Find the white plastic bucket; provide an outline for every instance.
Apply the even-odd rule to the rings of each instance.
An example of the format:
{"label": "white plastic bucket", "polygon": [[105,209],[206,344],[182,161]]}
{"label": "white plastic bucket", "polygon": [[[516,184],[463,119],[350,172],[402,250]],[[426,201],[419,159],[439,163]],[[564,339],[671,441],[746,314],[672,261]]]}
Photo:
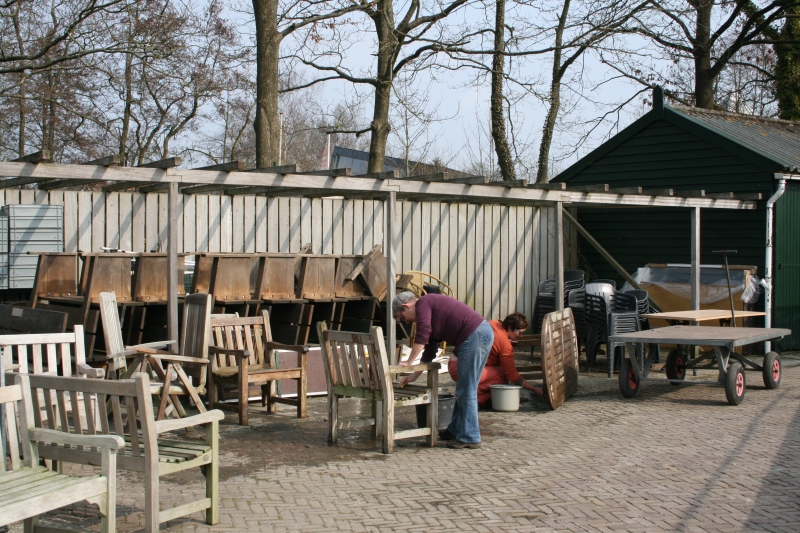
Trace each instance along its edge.
{"label": "white plastic bucket", "polygon": [[520,393],[521,387],[517,385],[507,384],[505,385],[491,385],[491,398],[493,410],[498,411],[510,412],[519,410],[520,398]]}

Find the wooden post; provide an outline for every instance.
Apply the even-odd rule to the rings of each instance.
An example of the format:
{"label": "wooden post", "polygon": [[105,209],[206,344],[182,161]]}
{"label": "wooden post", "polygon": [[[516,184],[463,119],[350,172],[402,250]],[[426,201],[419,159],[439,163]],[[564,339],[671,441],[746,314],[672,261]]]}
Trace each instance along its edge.
{"label": "wooden post", "polygon": [[556,310],[562,310],[564,307],[564,250],[563,211],[563,202],[555,202],[555,227],[556,249],[556,291],[555,295],[556,299]]}
{"label": "wooden post", "polygon": [[391,365],[398,365],[396,350],[396,326],[392,309],[392,301],[395,295],[395,226],[396,196],[395,191],[390,191],[387,196],[384,212],[385,214],[385,243],[387,271],[386,293],[387,311],[386,321],[387,327],[387,351]]}
{"label": "wooden post", "polygon": [[691,212],[691,305],[691,310],[700,310],[700,216],[700,207],[694,207]]}
{"label": "wooden post", "polygon": [[[170,182],[168,196],[168,237],[167,260],[167,296],[168,318],[168,339],[173,340],[179,340],[178,315],[178,241],[178,212],[178,182]],[[179,353],[180,346],[174,343],[171,350],[175,353]]]}

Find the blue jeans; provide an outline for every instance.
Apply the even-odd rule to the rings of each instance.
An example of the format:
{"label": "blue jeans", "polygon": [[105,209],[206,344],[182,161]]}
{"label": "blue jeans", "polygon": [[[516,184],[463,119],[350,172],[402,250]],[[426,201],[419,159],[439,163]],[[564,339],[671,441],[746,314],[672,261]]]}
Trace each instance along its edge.
{"label": "blue jeans", "polygon": [[451,422],[447,429],[455,436],[458,441],[468,443],[477,443],[481,441],[478,417],[478,407],[477,394],[478,386],[482,372],[493,344],[494,336],[493,329],[485,320],[467,339],[458,349],[458,379],[456,383],[456,400]]}

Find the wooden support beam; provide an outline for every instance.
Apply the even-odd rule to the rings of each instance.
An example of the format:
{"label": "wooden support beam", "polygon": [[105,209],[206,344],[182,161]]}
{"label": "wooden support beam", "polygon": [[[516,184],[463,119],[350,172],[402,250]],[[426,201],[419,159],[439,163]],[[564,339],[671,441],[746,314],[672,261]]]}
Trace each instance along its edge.
{"label": "wooden support beam", "polygon": [[683,191],[676,191],[675,196],[687,198],[701,198],[706,197],[705,190],[689,190]]}
{"label": "wooden support beam", "polygon": [[572,186],[568,188],[569,191],[584,192],[590,193],[595,192],[608,192],[610,188],[608,184],[596,184],[594,185],[588,185]]}
{"label": "wooden support beam", "polygon": [[342,176],[351,176],[351,168],[348,167],[344,168],[328,169],[308,171],[296,172],[293,174],[302,175],[308,175],[329,176],[333,177]]}
{"label": "wooden support beam", "polygon": [[82,180],[73,180],[67,179],[65,180],[54,180],[47,182],[38,184],[38,188],[41,190],[50,190],[69,187],[81,186],[89,184],[96,183],[101,180],[90,179]]}
{"label": "wooden support beam", "polygon": [[45,179],[38,177],[28,176],[23,177],[19,177],[0,180],[0,188],[5,188],[16,187],[33,183],[42,182],[53,181],[51,180]]}
{"label": "wooden support beam", "polygon": [[705,198],[726,199],[755,200],[759,200],[763,199],[762,193],[739,193],[731,192],[715,193],[705,192]]}
{"label": "wooden support beam", "polygon": [[614,194],[643,194],[643,187],[624,187],[622,188],[610,188],[608,192]]}
{"label": "wooden support beam", "polygon": [[[227,187],[223,184],[212,184],[208,185],[191,185],[180,188],[180,194],[197,194],[213,192],[221,192]],[[232,188],[229,185],[228,188]],[[145,188],[141,188],[141,190]]]}
{"label": "wooden support beam", "polygon": [[116,166],[120,165],[121,159],[119,155],[112,155],[81,163],[83,165],[91,165],[108,167],[111,166]]}
{"label": "wooden support beam", "polygon": [[133,188],[141,186],[143,182],[122,181],[120,182],[116,182],[102,187],[103,192],[113,192]]}
{"label": "wooden support beam", "polygon": [[532,184],[529,184],[528,187],[533,189],[548,190],[567,190],[568,188],[566,183],[536,183]]}
{"label": "wooden support beam", "polygon": [[431,182],[436,181],[447,181],[451,177],[450,173],[445,171],[446,172],[433,173],[415,176],[406,176],[400,179],[406,179],[420,181],[427,181]]}
{"label": "wooden support beam", "polygon": [[393,170],[391,171],[381,172],[369,174],[357,175],[352,177],[358,178],[375,179],[400,179],[400,170]]}
{"label": "wooden support beam", "polygon": [[527,180],[511,180],[493,181],[489,181],[483,184],[490,186],[509,187],[528,187],[528,184]]}
{"label": "wooden support beam", "polygon": [[155,183],[150,185],[142,186],[137,189],[139,193],[145,193],[166,191],[169,190],[170,185],[169,181],[165,183]]}
{"label": "wooden support beam", "polygon": [[674,196],[674,190],[670,188],[667,189],[644,189],[642,193],[646,195],[657,196]]}
{"label": "wooden support beam", "polygon": [[147,168],[159,168],[163,169],[176,167],[182,163],[182,157],[172,157],[164,159],[138,165],[138,167]]}
{"label": "wooden support beam", "polygon": [[191,170],[205,170],[230,171],[243,171],[245,167],[245,163],[242,161],[233,161],[229,162],[200,167]]}
{"label": "wooden support beam", "polygon": [[292,164],[290,165],[285,165],[269,167],[254,169],[250,169],[245,172],[259,172],[279,174],[295,174],[297,169],[296,168],[296,164]]}
{"label": "wooden support beam", "polygon": [[11,162],[29,163],[52,162],[52,158],[50,150],[40,150],[40,151],[33,153],[25,155],[16,159],[11,160]]}

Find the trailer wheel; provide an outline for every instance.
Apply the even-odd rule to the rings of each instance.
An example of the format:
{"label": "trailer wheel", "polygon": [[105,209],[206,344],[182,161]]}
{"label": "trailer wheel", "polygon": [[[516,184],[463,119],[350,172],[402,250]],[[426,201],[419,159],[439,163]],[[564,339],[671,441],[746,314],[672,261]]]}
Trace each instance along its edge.
{"label": "trailer wheel", "polygon": [[[686,359],[684,354],[678,349],[673,349],[668,355],[665,365],[667,378],[671,380],[683,380],[686,375]],[[680,383],[671,381],[671,385],[680,385]]]}
{"label": "trailer wheel", "polygon": [[639,390],[640,383],[633,369],[633,364],[629,358],[624,358],[621,364],[619,372],[619,384],[622,395],[627,398],[632,398],[636,396]]}
{"label": "trailer wheel", "polygon": [[746,387],[746,380],[744,370],[741,364],[737,362],[730,365],[726,375],[725,386],[726,395],[729,405],[739,405],[743,401]]}
{"label": "trailer wheel", "polygon": [[776,352],[772,351],[765,355],[763,363],[763,379],[765,384],[768,389],[777,389],[780,384],[782,373],[781,361],[779,356]]}

